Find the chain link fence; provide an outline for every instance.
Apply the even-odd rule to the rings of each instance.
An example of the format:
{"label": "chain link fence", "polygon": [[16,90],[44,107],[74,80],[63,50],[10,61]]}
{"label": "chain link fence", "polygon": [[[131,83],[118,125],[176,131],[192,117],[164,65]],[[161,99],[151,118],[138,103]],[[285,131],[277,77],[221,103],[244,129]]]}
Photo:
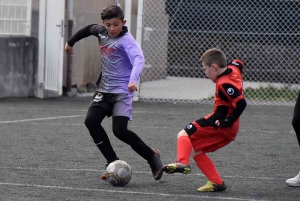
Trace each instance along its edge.
{"label": "chain link fence", "polygon": [[300,0],[258,0],[254,1],[238,0],[153,0],[144,1],[142,47],[146,61],[146,65],[140,80],[139,100],[147,102],[170,102],[193,103],[212,103],[215,90],[215,84],[205,76],[199,61],[200,56],[209,48],[219,48],[226,54],[228,61],[237,58],[244,60],[246,67],[243,74],[245,95],[248,104],[273,105],[294,105],[300,86]]}

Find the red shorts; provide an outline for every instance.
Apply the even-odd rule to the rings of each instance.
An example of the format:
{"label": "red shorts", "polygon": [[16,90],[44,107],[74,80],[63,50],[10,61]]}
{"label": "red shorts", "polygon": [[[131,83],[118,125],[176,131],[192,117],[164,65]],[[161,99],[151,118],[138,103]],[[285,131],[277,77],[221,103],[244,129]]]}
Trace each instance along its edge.
{"label": "red shorts", "polygon": [[205,152],[213,152],[225,146],[235,139],[239,125],[239,121],[236,121],[231,127],[225,128],[221,128],[217,129],[211,126],[201,127],[198,123],[194,122],[192,124],[196,129],[194,133],[191,134],[189,133],[191,141],[193,147],[196,152],[200,151]]}

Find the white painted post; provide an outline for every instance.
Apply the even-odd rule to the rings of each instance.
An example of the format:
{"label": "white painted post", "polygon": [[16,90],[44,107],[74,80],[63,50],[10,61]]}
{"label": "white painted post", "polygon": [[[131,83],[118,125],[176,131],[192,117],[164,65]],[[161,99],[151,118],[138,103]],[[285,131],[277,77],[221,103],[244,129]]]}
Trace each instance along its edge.
{"label": "white painted post", "polygon": [[131,32],[131,14],[132,0],[125,0],[125,11],[124,16],[125,14],[125,20],[127,21],[126,23],[127,28],[128,26],[128,31]]}
{"label": "white painted post", "polygon": [[26,27],[26,35],[29,36],[31,35],[31,25],[32,9],[32,0],[28,0],[27,3],[27,12]]}
{"label": "white painted post", "polygon": [[39,39],[38,48],[38,78],[37,97],[40,98],[44,98],[44,90],[45,86],[44,82],[45,66],[45,48],[46,32],[45,34],[46,26],[46,10],[47,0],[40,0],[39,5],[39,28],[38,41]]}
{"label": "white painted post", "polygon": [[[142,39],[142,25],[143,9],[143,5],[144,1],[142,0],[138,0],[138,4],[137,21],[137,25],[136,36],[136,40],[140,45],[141,47]],[[140,82],[140,79],[138,82],[138,92],[135,92],[134,94],[133,101],[138,101],[139,99]]]}

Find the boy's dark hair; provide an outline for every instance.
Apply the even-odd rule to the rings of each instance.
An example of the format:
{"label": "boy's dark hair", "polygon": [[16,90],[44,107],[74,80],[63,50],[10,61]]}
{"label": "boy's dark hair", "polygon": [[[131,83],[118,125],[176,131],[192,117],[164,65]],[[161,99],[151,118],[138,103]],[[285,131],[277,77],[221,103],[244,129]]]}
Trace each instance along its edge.
{"label": "boy's dark hair", "polygon": [[205,52],[200,59],[200,63],[201,62],[209,66],[213,65],[211,64],[216,64],[221,68],[225,68],[227,65],[227,60],[225,55],[221,50],[214,48],[212,49],[210,49]]}
{"label": "boy's dark hair", "polygon": [[123,22],[124,18],[124,14],[123,11],[119,6],[115,4],[110,4],[112,5],[109,5],[105,8],[102,10],[101,15],[101,19],[104,20],[115,18],[120,18]]}

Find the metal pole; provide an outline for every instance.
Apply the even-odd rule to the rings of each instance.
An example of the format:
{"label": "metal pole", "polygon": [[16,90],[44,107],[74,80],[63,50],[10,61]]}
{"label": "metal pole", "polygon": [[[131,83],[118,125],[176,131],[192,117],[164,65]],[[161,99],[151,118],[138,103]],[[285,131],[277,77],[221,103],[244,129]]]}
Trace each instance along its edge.
{"label": "metal pole", "polygon": [[[72,56],[69,54],[67,54],[67,64],[66,87],[66,94],[67,96],[71,96],[72,95],[71,90],[72,92]],[[69,39],[72,35],[73,21],[73,0],[68,0],[67,2],[68,20],[68,37]]]}

